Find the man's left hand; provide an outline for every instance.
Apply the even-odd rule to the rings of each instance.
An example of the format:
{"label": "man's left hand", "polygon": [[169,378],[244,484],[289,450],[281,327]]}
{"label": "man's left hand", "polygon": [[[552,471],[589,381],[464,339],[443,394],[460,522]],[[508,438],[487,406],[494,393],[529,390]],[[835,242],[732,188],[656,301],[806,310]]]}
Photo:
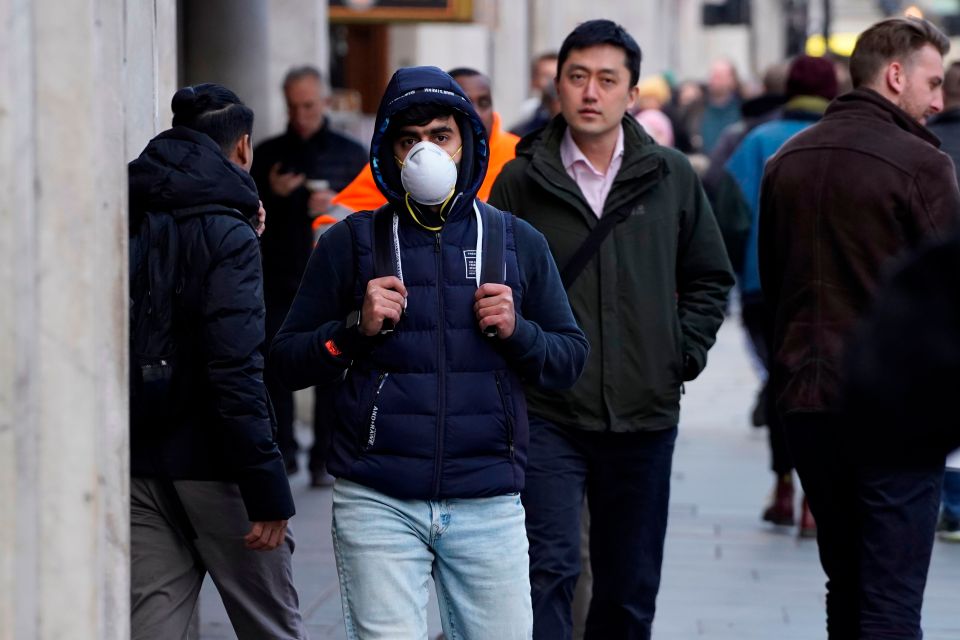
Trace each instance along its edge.
{"label": "man's left hand", "polygon": [[509,286],[501,284],[485,283],[476,290],[474,310],[481,330],[485,330],[491,327],[496,327],[497,335],[500,339],[507,339],[513,334],[516,324],[516,318],[512,290]]}

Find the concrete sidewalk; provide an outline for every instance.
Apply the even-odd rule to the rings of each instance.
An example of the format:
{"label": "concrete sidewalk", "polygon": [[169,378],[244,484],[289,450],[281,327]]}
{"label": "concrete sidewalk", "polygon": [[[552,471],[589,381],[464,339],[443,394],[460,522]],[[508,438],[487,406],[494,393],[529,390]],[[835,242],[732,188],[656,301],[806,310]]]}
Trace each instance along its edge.
{"label": "concrete sidewalk", "polygon": [[[797,539],[794,530],[778,529],[761,522],[759,517],[772,485],[765,430],[750,428],[748,421],[757,382],[746,355],[742,333],[736,320],[724,324],[704,375],[686,387],[674,465],[670,520],[654,636],[658,640],[808,640],[825,637],[823,597],[825,579],[820,568],[815,541]],[[298,514],[292,522],[297,542],[294,570],[305,621],[313,640],[345,638],[330,533],[330,489],[308,489],[306,473],[292,477]],[[960,632],[960,545],[936,544],[923,610],[925,640],[958,640]],[[201,597],[200,628],[204,640],[235,638],[215,590],[208,579]],[[438,612],[432,602],[430,613],[431,638],[440,631]],[[300,441],[310,440],[305,432]]]}

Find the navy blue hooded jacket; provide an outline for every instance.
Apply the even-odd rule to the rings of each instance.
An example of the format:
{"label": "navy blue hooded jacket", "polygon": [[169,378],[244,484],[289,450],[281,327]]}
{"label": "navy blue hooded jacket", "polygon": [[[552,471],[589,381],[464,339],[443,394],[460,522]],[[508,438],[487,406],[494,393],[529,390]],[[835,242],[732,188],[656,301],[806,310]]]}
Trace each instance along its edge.
{"label": "navy blue hooded jacket", "polygon": [[[484,127],[460,87],[448,75],[433,67],[400,69],[391,79],[379,108],[370,155],[374,178],[389,202],[378,215],[397,215],[403,281],[408,291],[407,310],[391,335],[370,337],[347,325],[347,316],[361,308],[367,283],[374,276],[372,212],[359,212],[333,227],[319,240],[287,319],[272,344],[271,357],[281,379],[289,388],[339,384],[332,416],[334,430],[328,468],[331,473],[401,499],[479,498],[522,490],[529,429],[521,381],[550,388],[567,388],[577,381],[589,348],[573,317],[555,265],[542,235],[524,222],[506,213],[506,283],[512,288],[517,317],[515,332],[506,340],[482,335],[473,310],[476,287],[470,260],[477,243],[476,193],[485,175],[488,150]],[[451,108],[460,130],[463,147],[456,188],[440,232],[431,232],[415,223],[403,203],[404,195],[390,137],[393,116],[413,105],[432,103]]]}
{"label": "navy blue hooded jacket", "polygon": [[[180,357],[177,367],[179,396],[172,423],[150,427],[131,415],[131,470],[133,477],[229,481],[237,483],[250,521],[284,520],[294,515],[294,505],[281,456],[275,442],[268,398],[263,379],[264,309],[259,245],[251,220],[255,218],[260,204],[252,177],[228,160],[211,137],[185,127],[174,127],[152,139],[140,156],[129,164],[130,228],[137,229],[143,211],[168,211],[178,220],[180,265],[183,281],[175,325]],[[185,210],[202,206],[201,214]]]}

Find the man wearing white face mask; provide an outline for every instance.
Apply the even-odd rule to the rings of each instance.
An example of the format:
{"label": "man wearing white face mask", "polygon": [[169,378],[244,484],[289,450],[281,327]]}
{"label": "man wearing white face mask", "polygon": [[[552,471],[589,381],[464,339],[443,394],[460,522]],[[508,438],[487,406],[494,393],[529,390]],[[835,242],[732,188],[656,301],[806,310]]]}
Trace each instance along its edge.
{"label": "man wearing white face mask", "polygon": [[[580,374],[589,346],[574,319],[544,237],[528,224],[481,202],[476,196],[486,171],[488,147],[483,124],[457,83],[436,67],[400,69],[392,79],[381,102],[370,152],[372,175],[388,203],[374,212],[360,212],[335,225],[319,240],[288,318],[274,341],[271,357],[284,384],[297,389],[343,377],[335,404],[334,433],[328,468],[337,477],[333,497],[333,535],[348,637],[365,638],[426,637],[427,579],[434,577],[447,637],[530,638],[532,629],[527,543],[519,491],[523,488],[528,430],[522,382],[549,388],[569,388]],[[502,260],[491,267],[492,238],[499,238]]]}

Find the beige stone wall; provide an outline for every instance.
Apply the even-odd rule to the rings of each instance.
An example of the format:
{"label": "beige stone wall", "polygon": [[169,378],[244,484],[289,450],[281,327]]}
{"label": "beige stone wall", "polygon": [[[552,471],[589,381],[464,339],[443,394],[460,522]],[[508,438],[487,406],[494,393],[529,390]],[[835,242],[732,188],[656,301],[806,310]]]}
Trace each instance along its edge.
{"label": "beige stone wall", "polygon": [[175,0],[10,0],[0,3],[0,168],[0,400],[0,638],[120,640],[129,636],[128,428],[127,419],[126,163],[168,117],[158,96],[170,96],[174,73]]}
{"label": "beige stone wall", "polygon": [[257,113],[257,130],[254,135],[257,141],[282,133],[286,129],[287,119],[286,108],[281,89],[283,77],[291,67],[309,64],[316,66],[327,76],[329,67],[329,45],[326,0],[271,0],[268,7],[268,25],[269,55],[265,90],[268,100],[265,113]]}
{"label": "beige stone wall", "polygon": [[149,140],[158,132],[169,127],[172,119],[171,99],[177,88],[177,49],[176,0],[142,0],[138,2],[126,1],[126,20],[124,36],[124,52],[126,63],[124,92],[125,158],[131,160],[137,156]]}
{"label": "beige stone wall", "polygon": [[233,90],[256,114],[254,137],[261,136],[261,115],[269,113],[270,95],[275,89],[269,85],[268,72],[269,30],[269,0],[193,0],[182,5],[184,12],[184,84],[193,85],[208,82],[219,83]]}

